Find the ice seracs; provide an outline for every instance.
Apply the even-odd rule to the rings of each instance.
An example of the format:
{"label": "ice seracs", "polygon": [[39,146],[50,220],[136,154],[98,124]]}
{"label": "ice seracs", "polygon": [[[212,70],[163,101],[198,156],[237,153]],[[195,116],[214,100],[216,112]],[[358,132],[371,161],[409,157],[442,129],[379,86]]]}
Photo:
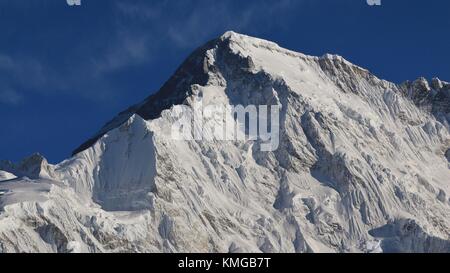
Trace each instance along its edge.
{"label": "ice seracs", "polygon": [[[0,190],[5,193],[0,198],[0,252],[259,252],[450,252],[450,173],[448,155],[450,144],[449,123],[449,85],[442,81],[421,79],[399,85],[378,78],[367,70],[335,55],[313,57],[282,48],[275,43],[231,32],[227,33],[196,50],[157,93],[121,113],[75,151],[74,156],[56,165],[48,164],[38,156],[25,160],[18,179],[0,184]],[[168,133],[176,120],[173,114],[181,104],[188,105],[199,98],[208,103],[235,105],[280,105],[280,146],[276,151],[264,152],[259,149],[261,141],[199,141],[173,140]],[[4,164],[8,168],[15,164]]]}

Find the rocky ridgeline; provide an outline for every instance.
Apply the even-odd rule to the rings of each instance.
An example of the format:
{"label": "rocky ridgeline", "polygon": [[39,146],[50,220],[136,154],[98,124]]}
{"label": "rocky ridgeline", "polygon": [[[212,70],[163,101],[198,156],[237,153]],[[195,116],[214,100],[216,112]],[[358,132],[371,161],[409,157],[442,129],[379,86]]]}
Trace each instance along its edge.
{"label": "rocky ridgeline", "polygon": [[[448,123],[448,83],[435,79],[430,83],[423,79],[400,85],[379,79],[368,71],[335,55],[313,57],[284,49],[271,42],[229,32],[195,51],[157,93],[121,113],[75,151],[74,156],[56,165],[50,165],[39,155],[34,156],[17,165],[5,161],[0,168],[18,177],[0,183],[0,252],[309,252],[450,252],[450,180],[449,159],[450,135]],[[280,105],[280,145],[276,151],[261,152],[261,140],[243,141],[176,141],[167,134],[176,120],[172,114],[180,110],[177,105],[189,105],[200,98],[207,103],[224,103],[232,105]],[[203,129],[211,130],[216,121],[210,119]]]}

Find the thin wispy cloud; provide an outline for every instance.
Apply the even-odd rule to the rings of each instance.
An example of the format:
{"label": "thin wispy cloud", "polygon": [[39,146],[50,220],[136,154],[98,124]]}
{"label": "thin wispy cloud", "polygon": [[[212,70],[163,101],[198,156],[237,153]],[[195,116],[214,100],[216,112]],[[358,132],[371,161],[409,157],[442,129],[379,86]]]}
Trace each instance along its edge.
{"label": "thin wispy cloud", "polygon": [[12,105],[16,105],[22,102],[23,100],[23,96],[19,93],[12,89],[8,88],[1,88],[0,86],[0,106],[1,104]]}
{"label": "thin wispy cloud", "polygon": [[54,87],[58,86],[58,77],[53,77],[54,73],[50,71],[48,66],[44,65],[37,59],[29,57],[21,57],[10,55],[0,53],[0,103],[12,106],[18,105],[26,99],[26,95],[29,91],[44,94],[50,94],[48,87],[52,86]]}
{"label": "thin wispy cloud", "polygon": [[48,79],[47,76],[48,72],[44,66],[40,62],[33,58],[20,57],[3,54],[0,53],[0,81],[6,81],[7,79],[11,79],[22,85],[29,87],[45,85]]}
{"label": "thin wispy cloud", "polygon": [[151,25],[152,27],[145,35],[159,35],[161,42],[170,42],[175,46],[181,48],[190,48],[196,46],[205,41],[226,30],[244,31],[251,29],[256,25],[260,27],[262,26],[268,29],[279,24],[278,18],[292,10],[295,6],[300,5],[303,1],[284,0],[278,1],[249,1],[242,4],[240,9],[236,10],[233,1],[210,1],[199,0],[195,1],[161,1],[156,4],[146,1],[124,2],[117,2],[116,8],[123,17],[118,17],[121,19],[138,21],[146,25]]}
{"label": "thin wispy cloud", "polygon": [[[89,38],[88,42],[78,41],[65,50],[64,59],[48,62],[48,56],[16,54],[2,51],[0,45],[0,85],[8,87],[17,94],[22,94],[26,101],[28,91],[45,95],[67,93],[74,96],[86,97],[91,100],[99,100],[112,99],[121,92],[111,81],[111,77],[130,68],[143,65],[154,65],[154,57],[168,50],[187,52],[207,41],[229,30],[245,32],[257,24],[260,29],[269,29],[278,24],[276,18],[288,13],[291,8],[302,1],[283,0],[279,1],[249,1],[241,4],[241,8],[237,10],[234,1],[208,1],[204,0],[188,1],[136,1],[116,1],[108,3],[115,15],[104,19],[108,27],[107,34],[100,33]],[[18,97],[14,98],[12,91],[8,91],[10,102],[18,101]],[[15,9],[26,10],[26,5],[19,5]],[[91,4],[86,2],[85,6],[78,7],[81,10]],[[46,2],[45,8],[49,8],[52,2]],[[38,2],[30,2],[34,6]]]}
{"label": "thin wispy cloud", "polygon": [[118,29],[113,43],[110,44],[104,51],[102,55],[94,57],[92,60],[90,69],[97,75],[101,76],[104,74],[125,68],[129,66],[139,64],[147,61],[150,57],[151,43],[146,35],[133,34],[132,31],[128,31],[122,28]]}

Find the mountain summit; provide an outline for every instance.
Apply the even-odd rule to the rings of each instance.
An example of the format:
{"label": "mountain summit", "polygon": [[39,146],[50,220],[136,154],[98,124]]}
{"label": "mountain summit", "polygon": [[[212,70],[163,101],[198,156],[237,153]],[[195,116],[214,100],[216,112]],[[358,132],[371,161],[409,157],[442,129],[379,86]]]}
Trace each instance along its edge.
{"label": "mountain summit", "polygon": [[[30,164],[39,167],[28,176],[9,168],[0,177],[8,177],[0,185],[0,252],[316,252],[450,252],[450,125],[450,84],[436,78],[429,82],[423,78],[398,85],[378,78],[367,70],[355,65],[336,55],[309,56],[282,48],[275,43],[232,32],[228,32],[193,52],[158,92],[121,113],[75,151],[73,157],[53,166],[40,157],[33,157]],[[183,106],[191,106],[200,99],[208,104],[280,106],[280,145],[275,151],[261,152],[259,139],[237,141],[175,140],[167,134],[177,121],[174,116],[183,116]],[[211,132],[218,119],[210,118],[204,125],[203,131]]]}

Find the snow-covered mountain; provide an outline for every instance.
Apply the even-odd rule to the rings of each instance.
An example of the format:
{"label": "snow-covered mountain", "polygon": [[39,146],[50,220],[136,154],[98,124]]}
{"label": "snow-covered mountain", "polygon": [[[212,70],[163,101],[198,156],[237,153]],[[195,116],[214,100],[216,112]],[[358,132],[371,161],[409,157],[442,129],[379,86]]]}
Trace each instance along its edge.
{"label": "snow-covered mountain", "polygon": [[[436,79],[429,82],[423,78],[399,85],[379,79],[368,71],[334,55],[312,57],[284,49],[274,43],[230,32],[194,51],[157,94],[121,113],[75,151],[73,157],[53,166],[40,155],[35,155],[18,164],[0,162],[0,252],[382,252],[450,252],[450,84]],[[168,136],[175,121],[173,113],[181,110],[179,105],[191,105],[200,98],[209,103],[236,105],[280,105],[280,145],[275,151],[262,152],[260,140],[236,141],[174,140]],[[211,120],[204,126],[213,126],[215,121]]]}

